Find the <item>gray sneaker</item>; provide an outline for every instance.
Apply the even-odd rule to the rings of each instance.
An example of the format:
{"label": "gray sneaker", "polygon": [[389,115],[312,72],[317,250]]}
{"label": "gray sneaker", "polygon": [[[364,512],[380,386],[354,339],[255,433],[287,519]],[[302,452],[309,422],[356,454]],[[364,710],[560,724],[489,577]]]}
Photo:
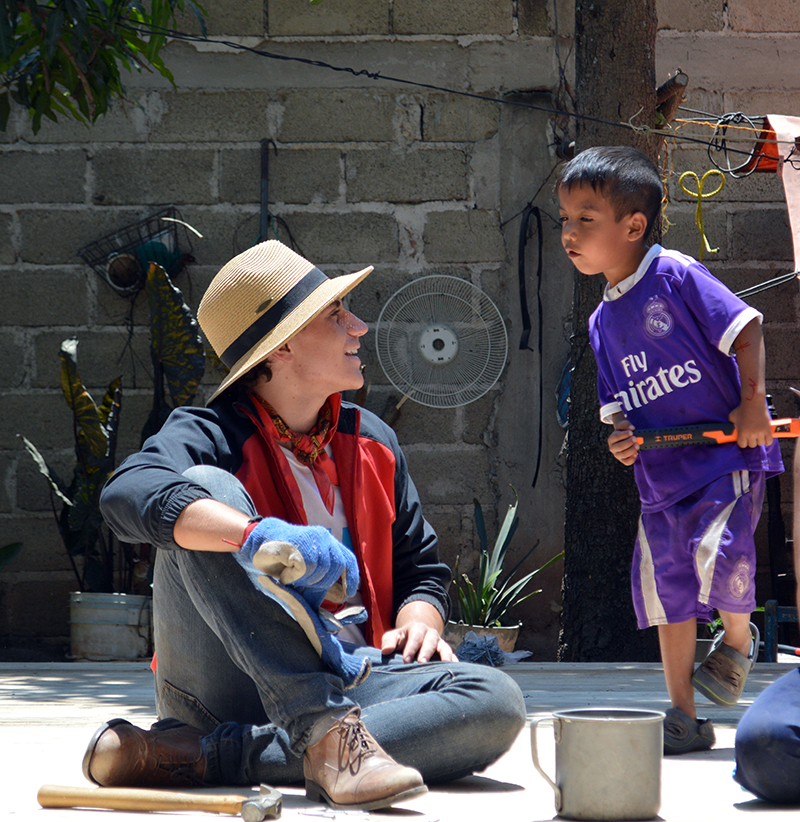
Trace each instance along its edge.
{"label": "gray sneaker", "polygon": [[677,755],[697,751],[711,750],[716,741],[714,730],[711,720],[695,720],[679,709],[673,707],[667,710],[664,722],[664,755]]}

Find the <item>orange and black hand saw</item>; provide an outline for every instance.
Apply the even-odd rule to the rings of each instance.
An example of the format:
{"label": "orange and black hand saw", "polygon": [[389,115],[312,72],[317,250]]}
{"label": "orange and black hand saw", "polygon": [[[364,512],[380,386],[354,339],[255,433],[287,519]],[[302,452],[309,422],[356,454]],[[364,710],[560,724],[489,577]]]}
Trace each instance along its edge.
{"label": "orange and black hand saw", "polygon": [[[638,429],[633,432],[640,450],[699,444],[719,444],[737,442],[737,431],[732,423],[711,423],[652,429]],[[772,437],[783,438],[797,438],[800,434],[800,419],[793,418],[772,419]]]}

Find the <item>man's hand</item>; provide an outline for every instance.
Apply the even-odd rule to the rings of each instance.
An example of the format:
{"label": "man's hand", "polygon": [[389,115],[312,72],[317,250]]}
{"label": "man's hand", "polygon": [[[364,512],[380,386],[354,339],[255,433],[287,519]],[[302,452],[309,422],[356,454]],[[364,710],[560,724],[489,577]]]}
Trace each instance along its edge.
{"label": "man's hand", "polygon": [[773,437],[770,419],[765,400],[760,397],[760,401],[753,401],[745,400],[729,414],[729,421],[733,423],[737,432],[737,444],[742,448],[762,445],[767,446],[772,443]]}
{"label": "man's hand", "polygon": [[416,660],[422,664],[431,661],[437,654],[442,661],[453,662],[458,661],[451,647],[441,637],[437,630],[421,622],[413,622],[385,633],[382,638],[381,647],[382,654],[386,655],[396,652],[402,651],[404,663],[410,663]]}
{"label": "man's hand", "polygon": [[614,431],[608,438],[607,442],[612,455],[624,465],[632,465],[638,457],[639,447],[633,433],[636,428],[621,414],[615,414],[613,419]]}
{"label": "man's hand", "polygon": [[437,654],[442,661],[451,662],[458,661],[453,649],[441,637],[444,626],[440,613],[431,603],[421,600],[416,600],[408,603],[401,608],[397,615],[394,629],[386,632],[382,638],[381,651],[384,655],[402,651],[404,663],[416,661],[423,663],[431,661]]}

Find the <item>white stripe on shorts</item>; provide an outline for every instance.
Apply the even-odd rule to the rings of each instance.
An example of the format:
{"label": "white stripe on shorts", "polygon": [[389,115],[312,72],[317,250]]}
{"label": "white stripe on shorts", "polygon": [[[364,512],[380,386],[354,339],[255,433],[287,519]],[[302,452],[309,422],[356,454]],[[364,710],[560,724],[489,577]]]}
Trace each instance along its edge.
{"label": "white stripe on shorts", "polygon": [[658,594],[655,577],[653,560],[648,540],[640,516],[638,530],[638,535],[640,551],[640,566],[639,571],[642,596],[648,623],[650,625],[663,624],[667,623],[666,614]]}
{"label": "white stripe on shorts", "polygon": [[735,498],[714,520],[704,534],[698,546],[695,557],[696,568],[700,582],[698,601],[704,604],[708,604],[721,537],[727,525],[728,520],[740,497],[745,493],[749,492],[749,472],[745,470],[731,473]]}

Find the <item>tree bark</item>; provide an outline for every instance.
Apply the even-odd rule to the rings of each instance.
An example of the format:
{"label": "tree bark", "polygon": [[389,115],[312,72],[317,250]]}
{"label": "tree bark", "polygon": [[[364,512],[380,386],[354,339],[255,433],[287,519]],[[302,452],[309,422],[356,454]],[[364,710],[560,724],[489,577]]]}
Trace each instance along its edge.
{"label": "tree bark", "polygon": [[[605,278],[601,275],[590,277],[574,272],[572,362],[568,436],[562,631],[559,646],[560,661],[651,661],[659,659],[655,629],[637,630],[630,590],[630,566],[640,506],[631,468],[623,466],[610,455],[606,442],[611,429],[599,421],[596,364],[587,336],[588,318],[601,299]],[[661,137],[618,126],[622,123],[652,127],[655,123],[655,41],[657,24],[655,0],[576,0],[575,16],[576,98],[576,152],[594,145],[632,145],[656,160]]]}

